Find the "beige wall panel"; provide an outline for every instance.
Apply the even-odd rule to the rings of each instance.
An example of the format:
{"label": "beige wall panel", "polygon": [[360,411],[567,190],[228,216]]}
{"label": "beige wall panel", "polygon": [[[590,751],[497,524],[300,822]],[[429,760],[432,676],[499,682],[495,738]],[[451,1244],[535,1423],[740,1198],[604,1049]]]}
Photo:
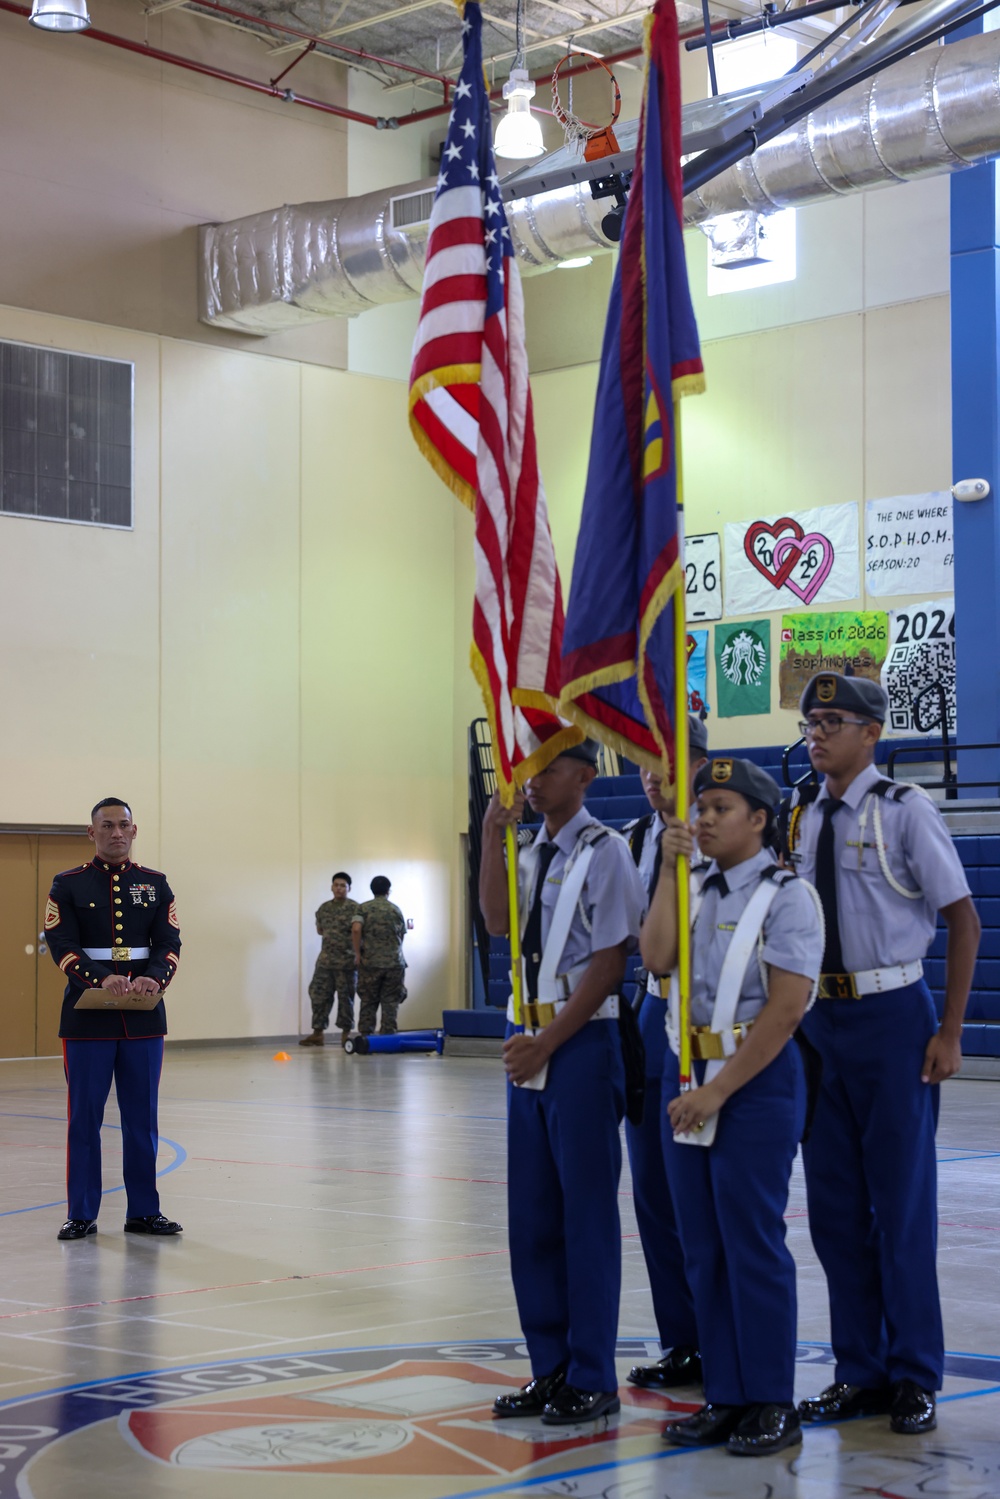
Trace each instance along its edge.
{"label": "beige wall panel", "polygon": [[458,843],[453,805],[454,725],[453,694],[453,554],[457,501],[420,456],[407,431],[405,385],[303,367],[302,484],[303,929],[307,974],[316,950],[311,912],[328,891],[332,870],[343,867],[353,875],[355,898],[368,899],[368,883],[376,872],[390,877],[393,899],[416,924],[406,941],[410,996],[402,1017],[405,1027],[439,1024],[441,1008],[465,1002],[458,985],[464,934],[455,928],[451,897],[459,878]]}
{"label": "beige wall panel", "polygon": [[536,374],[555,368],[588,363],[600,357],[616,257],[607,252],[596,254],[590,266],[567,270],[556,269],[524,279],[526,338],[529,367]]}
{"label": "beige wall panel", "polygon": [[[0,125],[8,148],[0,172],[4,211],[0,223],[0,302],[222,345],[339,365],[346,364],[346,329],[338,319],[261,340],[209,329],[198,322],[197,226],[293,202],[339,195],[347,191],[347,140],[344,122],[82,39],[40,35],[18,18],[2,14],[0,21]],[[185,13],[150,22],[150,43],[258,78],[266,73],[266,55],[259,41]],[[342,70],[309,60],[298,74],[297,88],[335,101],[343,91]],[[95,12],[95,23],[119,34],[143,36],[142,16],[132,5],[106,0]]]}
{"label": "beige wall panel", "polygon": [[299,372],[282,362],[163,342],[163,465],[162,860],[178,899],[184,945],[183,961],[170,1009],[174,1036],[203,1037],[285,1033],[297,1029],[299,980],[298,678],[299,492]]}
{"label": "beige wall panel", "polygon": [[865,444],[865,493],[868,498],[951,488],[951,389],[950,300],[944,297],[871,311],[866,320],[864,383],[866,411]]}
{"label": "beige wall panel", "polygon": [[864,267],[865,301],[868,308],[948,294],[950,285],[950,175],[943,175],[861,194],[864,210]]}
{"label": "beige wall panel", "polygon": [[0,308],[0,339],[131,361],[135,364],[135,498],[133,531],[0,515],[0,629],[6,648],[0,656],[0,696],[6,708],[0,719],[0,822],[81,823],[96,800],[109,793],[130,796],[142,810],[143,855],[152,863],[157,855],[157,668],[159,617],[159,371],[157,341],[139,334]]}

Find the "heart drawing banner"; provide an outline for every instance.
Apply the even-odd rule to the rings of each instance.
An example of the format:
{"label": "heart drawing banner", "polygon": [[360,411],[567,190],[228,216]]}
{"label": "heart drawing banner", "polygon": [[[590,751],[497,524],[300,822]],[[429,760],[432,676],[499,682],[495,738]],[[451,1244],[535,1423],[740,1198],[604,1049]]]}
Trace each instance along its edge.
{"label": "heart drawing banner", "polygon": [[725,614],[744,615],[857,599],[860,592],[858,506],[852,503],[778,515],[762,515],[746,523],[727,523],[725,527]]}

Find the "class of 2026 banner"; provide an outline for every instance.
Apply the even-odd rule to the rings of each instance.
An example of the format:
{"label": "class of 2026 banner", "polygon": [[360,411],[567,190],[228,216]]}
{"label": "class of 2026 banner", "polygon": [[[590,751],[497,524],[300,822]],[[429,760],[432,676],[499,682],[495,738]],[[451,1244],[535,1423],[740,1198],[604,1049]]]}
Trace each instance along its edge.
{"label": "class of 2026 banner", "polygon": [[727,523],[725,527],[725,611],[728,616],[762,613],[803,605],[811,607],[860,597],[860,575],[857,504],[851,503],[777,515],[764,515],[749,522]]}

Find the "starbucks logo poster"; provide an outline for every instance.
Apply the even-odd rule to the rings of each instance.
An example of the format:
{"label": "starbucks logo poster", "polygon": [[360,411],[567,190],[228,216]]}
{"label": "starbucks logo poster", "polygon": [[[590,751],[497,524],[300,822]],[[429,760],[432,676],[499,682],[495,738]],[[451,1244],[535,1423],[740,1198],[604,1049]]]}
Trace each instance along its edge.
{"label": "starbucks logo poster", "polygon": [[715,631],[715,660],[717,711],[719,717],[732,717],[770,712],[771,674],[770,619],[748,623],[717,625]]}

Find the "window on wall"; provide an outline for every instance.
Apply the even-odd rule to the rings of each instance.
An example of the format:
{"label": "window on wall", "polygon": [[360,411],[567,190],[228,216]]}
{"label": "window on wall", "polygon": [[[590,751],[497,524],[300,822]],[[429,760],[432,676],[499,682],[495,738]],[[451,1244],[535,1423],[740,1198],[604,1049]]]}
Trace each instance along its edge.
{"label": "window on wall", "polygon": [[4,342],[0,344],[0,512],[127,529],[132,526],[133,364],[28,345]]}
{"label": "window on wall", "polygon": [[[796,210],[785,209],[765,216],[729,215],[715,222],[720,226],[719,240],[726,240],[727,220],[757,218],[756,233],[748,233],[748,224],[733,224],[733,235],[743,234],[745,243],[756,245],[746,251],[754,259],[748,263],[720,264],[721,257],[709,252],[707,292],[710,296],[794,280],[796,275]],[[797,61],[798,49],[795,41],[786,35],[766,32],[717,47],[715,57],[719,89],[723,94],[782,77]]]}

